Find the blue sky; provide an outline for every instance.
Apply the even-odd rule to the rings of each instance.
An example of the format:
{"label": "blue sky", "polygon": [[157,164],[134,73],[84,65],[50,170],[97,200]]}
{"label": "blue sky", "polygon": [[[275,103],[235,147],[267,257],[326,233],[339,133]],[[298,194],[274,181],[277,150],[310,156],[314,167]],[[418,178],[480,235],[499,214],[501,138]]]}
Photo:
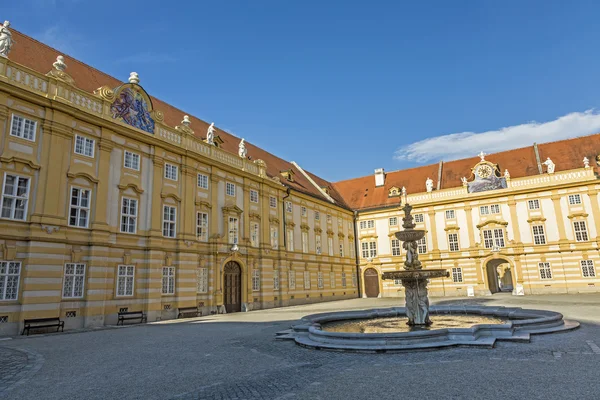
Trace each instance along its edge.
{"label": "blue sky", "polygon": [[333,1],[151,1],[19,0],[0,4],[0,19],[9,19],[13,27],[124,81],[135,70],[147,92],[260,146],[323,177],[335,181],[369,174],[383,166],[387,171],[477,154],[586,134],[600,131],[599,99],[600,79],[599,23],[600,2],[588,1]]}

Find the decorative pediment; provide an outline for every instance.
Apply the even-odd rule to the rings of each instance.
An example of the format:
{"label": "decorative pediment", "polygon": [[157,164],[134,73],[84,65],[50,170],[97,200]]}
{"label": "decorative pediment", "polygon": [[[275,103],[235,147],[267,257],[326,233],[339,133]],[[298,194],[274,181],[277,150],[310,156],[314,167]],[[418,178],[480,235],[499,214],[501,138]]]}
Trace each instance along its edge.
{"label": "decorative pediment", "polygon": [[145,191],[144,190],[138,187],[135,183],[129,182],[130,183],[123,184],[119,184],[118,187],[121,191],[125,191],[127,188],[131,188],[136,192],[139,194],[141,194]]}
{"label": "decorative pediment", "polygon": [[338,236],[341,240],[342,239],[346,236],[341,232],[338,232]]}
{"label": "decorative pediment", "polygon": [[225,213],[230,214],[235,214],[239,215],[243,213],[243,210],[236,205],[229,205],[231,206],[226,206],[222,207],[222,210],[225,215]]}
{"label": "decorative pediment", "polygon": [[503,221],[499,220],[488,220],[484,222],[475,226],[479,229],[491,224],[495,225],[506,226],[508,225],[508,222]]}
{"label": "decorative pediment", "polygon": [[317,234],[321,234],[322,233],[322,229],[319,227],[315,227],[314,230]]}
{"label": "decorative pediment", "polygon": [[67,171],[67,177],[71,179],[75,179],[76,178],[81,177],[91,182],[92,183],[96,184],[100,181],[99,180],[88,173],[87,172],[77,171],[73,171],[72,173],[71,169],[68,173]]}
{"label": "decorative pediment", "polygon": [[455,225],[456,226],[449,226],[445,228],[444,227],[444,231],[448,232],[449,231],[456,231],[460,230],[460,227]]}
{"label": "decorative pediment", "polygon": [[481,161],[471,168],[471,175],[472,181],[470,181],[465,177],[461,178],[462,184],[467,187],[469,193],[474,193],[492,190],[503,189],[507,187],[506,181],[506,177],[501,176],[501,174],[498,165],[486,160],[485,159],[486,154],[482,152],[479,155]]}
{"label": "decorative pediment", "polygon": [[21,164],[29,167],[35,170],[40,170],[41,166],[31,160],[11,154],[9,154],[13,152],[6,151],[0,158],[0,162],[8,164]]}
{"label": "decorative pediment", "polygon": [[149,133],[154,133],[155,123],[151,115],[153,108],[151,99],[145,91],[139,84],[139,78],[136,73],[131,73],[128,83],[114,89],[115,98],[110,108],[112,118],[131,126]]}
{"label": "decorative pediment", "polygon": [[177,202],[181,202],[181,198],[175,194],[173,193],[169,193],[161,192],[160,196],[162,199],[171,198],[177,201]]}
{"label": "decorative pediment", "polygon": [[250,220],[260,221],[261,219],[261,218],[260,214],[256,213],[249,213],[249,216]]}
{"label": "decorative pediment", "polygon": [[286,170],[280,171],[280,173],[287,181],[294,182],[294,176],[295,174],[293,170],[291,169]]}
{"label": "decorative pediment", "polygon": [[286,226],[293,228],[297,225],[290,219],[291,220],[286,220]]}
{"label": "decorative pediment", "polygon": [[579,212],[577,213],[573,213],[569,215],[568,216],[569,219],[578,218],[587,218],[588,216],[588,214],[587,213]]}
{"label": "decorative pediment", "polygon": [[400,188],[394,186],[390,188],[388,192],[388,197],[397,197],[401,195],[402,193]]}
{"label": "decorative pediment", "polygon": [[539,222],[545,222],[546,220],[546,218],[539,216],[534,216],[527,220],[528,223]]}
{"label": "decorative pediment", "polygon": [[212,204],[205,200],[196,200],[195,203],[196,206],[199,207],[207,209],[211,209],[212,208]]}
{"label": "decorative pediment", "polygon": [[279,224],[280,221],[279,218],[278,218],[274,216],[270,216],[269,219],[270,223],[273,224]]}
{"label": "decorative pediment", "polygon": [[327,229],[326,233],[327,233],[328,236],[332,236],[336,233],[331,229]]}

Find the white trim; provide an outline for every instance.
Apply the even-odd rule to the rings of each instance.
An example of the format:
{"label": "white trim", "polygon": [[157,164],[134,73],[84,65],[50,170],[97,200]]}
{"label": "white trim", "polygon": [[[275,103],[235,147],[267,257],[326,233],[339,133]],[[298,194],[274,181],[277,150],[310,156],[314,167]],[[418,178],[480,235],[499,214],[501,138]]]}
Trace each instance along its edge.
{"label": "white trim", "polygon": [[318,185],[316,183],[296,162],[292,161],[290,163],[296,167],[304,176],[320,193],[325,198],[332,203],[336,203],[334,199],[330,196]]}
{"label": "white trim", "polygon": [[[27,221],[27,215],[29,203],[29,196],[31,184],[31,177],[23,176],[6,172],[5,172],[3,181],[1,198],[0,199],[0,217],[4,219],[14,220],[19,221]],[[4,203],[5,197],[14,199],[13,205],[10,210],[11,216],[9,217],[2,217],[2,213],[4,208]],[[7,176],[12,176],[16,178],[14,186],[15,190],[15,194],[6,194],[6,180]],[[23,212],[23,219],[18,219],[14,217],[16,210],[17,201],[25,199],[25,206]],[[27,179],[26,197],[17,197],[20,179]]]}
{"label": "white trim", "polygon": [[[15,137],[26,140],[31,142],[35,142],[37,134],[37,125],[38,121],[13,113],[12,115],[9,133],[10,136]],[[25,137],[25,127],[26,121],[33,122],[33,138],[31,139]],[[22,119],[22,124],[19,130],[20,135],[13,135],[13,129],[15,118],[19,118]]]}
{"label": "white trim", "polygon": [[[126,150],[124,150],[123,160],[123,164],[124,168],[131,169],[131,170],[140,171],[140,164],[141,158],[139,154],[137,153]],[[131,162],[132,166],[127,166],[127,154],[131,155]],[[133,167],[134,162],[132,161],[137,158],[137,168]]]}
{"label": "white trim", "polygon": [[[85,136],[78,134],[76,134],[74,140],[74,145],[73,149],[74,153],[85,157],[94,158],[95,154],[95,139],[91,139]],[[78,152],[77,149],[77,141],[80,137],[83,141],[82,148],[82,152]],[[86,154],[86,144],[91,141],[91,155]]]}

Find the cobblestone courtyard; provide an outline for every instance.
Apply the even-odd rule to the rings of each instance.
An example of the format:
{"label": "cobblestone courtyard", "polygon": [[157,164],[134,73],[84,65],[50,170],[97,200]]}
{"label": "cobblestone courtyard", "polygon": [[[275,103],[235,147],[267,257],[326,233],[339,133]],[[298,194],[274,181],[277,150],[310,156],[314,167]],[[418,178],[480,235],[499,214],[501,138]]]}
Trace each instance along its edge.
{"label": "cobblestone courtyard", "polygon": [[355,309],[398,305],[399,301],[391,299],[360,299],[227,315],[209,316],[200,318],[93,331],[20,337],[0,341],[0,399],[36,398],[43,399],[305,399],[429,398],[461,398],[600,399],[600,294],[585,295],[555,295],[516,297],[504,295],[466,300],[433,299],[432,303],[467,302],[549,309],[561,312],[568,318],[582,321],[581,329],[570,333],[534,337],[531,343],[500,343],[493,349],[458,348],[439,351],[391,354],[360,354],[328,352],[304,349],[286,341],[276,341],[273,335],[306,314],[344,309]]}

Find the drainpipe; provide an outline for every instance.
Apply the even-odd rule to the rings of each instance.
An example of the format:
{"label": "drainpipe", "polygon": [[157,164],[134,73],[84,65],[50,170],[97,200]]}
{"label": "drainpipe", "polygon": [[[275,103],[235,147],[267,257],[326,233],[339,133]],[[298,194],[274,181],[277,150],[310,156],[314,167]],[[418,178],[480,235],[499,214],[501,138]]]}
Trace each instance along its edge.
{"label": "drainpipe", "polygon": [[357,227],[357,217],[358,213],[355,209],[353,217],[354,243],[351,244],[355,247],[355,271],[357,279],[358,298],[362,298],[361,287],[360,273],[359,262],[359,250],[356,244],[358,236]]}
{"label": "drainpipe", "polygon": [[283,240],[284,248],[287,252],[287,231],[286,227],[285,200],[286,199],[290,196],[290,187],[287,187],[286,191],[286,195],[283,198],[282,208],[283,228]]}

